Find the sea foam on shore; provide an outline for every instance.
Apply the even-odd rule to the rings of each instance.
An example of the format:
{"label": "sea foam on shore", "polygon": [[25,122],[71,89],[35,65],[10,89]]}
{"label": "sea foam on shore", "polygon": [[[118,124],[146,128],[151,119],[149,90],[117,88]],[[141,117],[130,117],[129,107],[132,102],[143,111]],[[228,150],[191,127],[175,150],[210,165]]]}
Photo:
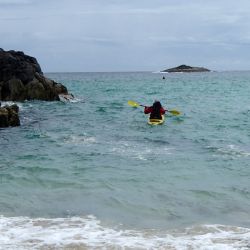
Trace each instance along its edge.
{"label": "sea foam on shore", "polygon": [[220,225],[199,225],[188,228],[175,230],[155,230],[151,229],[139,230],[127,230],[120,227],[121,226],[112,228],[105,226],[93,216],[82,217],[60,218],[49,219],[47,218],[37,218],[33,219],[28,217],[2,217],[0,219],[0,249],[86,249],[92,248],[99,249],[184,249],[212,249],[216,250],[227,249],[249,249],[250,245],[250,229],[239,227]]}

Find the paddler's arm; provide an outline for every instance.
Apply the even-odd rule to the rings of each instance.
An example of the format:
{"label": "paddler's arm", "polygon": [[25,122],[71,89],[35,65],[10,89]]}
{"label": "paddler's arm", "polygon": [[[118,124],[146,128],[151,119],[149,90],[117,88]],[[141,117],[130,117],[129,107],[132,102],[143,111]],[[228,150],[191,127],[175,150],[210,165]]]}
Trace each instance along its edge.
{"label": "paddler's arm", "polygon": [[160,110],[161,115],[165,114],[166,110],[167,112],[168,110],[163,108],[162,106]]}
{"label": "paddler's arm", "polygon": [[152,107],[149,107],[145,106],[144,109],[144,113],[147,114],[151,113],[152,111]]}

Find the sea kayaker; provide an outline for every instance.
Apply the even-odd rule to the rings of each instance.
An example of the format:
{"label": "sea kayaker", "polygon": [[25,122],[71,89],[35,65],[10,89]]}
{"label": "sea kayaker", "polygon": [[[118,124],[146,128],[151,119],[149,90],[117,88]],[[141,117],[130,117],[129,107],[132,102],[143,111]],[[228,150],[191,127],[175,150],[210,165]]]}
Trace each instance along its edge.
{"label": "sea kayaker", "polygon": [[166,114],[165,113],[165,109],[164,109],[159,101],[155,101],[152,106],[149,107],[145,106],[144,111],[145,114],[149,114],[150,112],[150,119],[162,119],[162,115]]}

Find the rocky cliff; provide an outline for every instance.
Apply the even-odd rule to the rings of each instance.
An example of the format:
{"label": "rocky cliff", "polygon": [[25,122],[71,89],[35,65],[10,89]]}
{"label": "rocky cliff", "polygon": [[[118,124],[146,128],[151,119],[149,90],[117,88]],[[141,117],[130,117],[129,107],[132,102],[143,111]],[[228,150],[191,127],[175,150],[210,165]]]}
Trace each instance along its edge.
{"label": "rocky cliff", "polygon": [[67,88],[61,84],[49,79],[44,76],[39,64],[35,58],[24,54],[23,52],[11,50],[12,51],[5,51],[2,49],[0,49],[0,100],[7,101],[16,101],[31,100],[35,99],[49,101],[59,100],[59,94],[68,94]]}

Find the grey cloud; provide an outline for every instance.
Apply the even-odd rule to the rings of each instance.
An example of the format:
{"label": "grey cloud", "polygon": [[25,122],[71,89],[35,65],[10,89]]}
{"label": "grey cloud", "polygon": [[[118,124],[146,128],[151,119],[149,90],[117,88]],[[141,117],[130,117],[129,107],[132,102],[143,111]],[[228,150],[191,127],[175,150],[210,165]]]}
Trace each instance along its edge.
{"label": "grey cloud", "polygon": [[[226,68],[243,67],[250,66],[250,58],[249,62],[246,55],[250,56],[247,49],[250,42],[250,2],[245,0],[234,2],[223,0],[219,1],[171,0],[136,0],[132,1],[118,0],[90,0],[46,0],[42,1],[34,0],[0,0],[1,45],[6,49],[14,49],[27,51],[41,59],[42,67],[49,71],[80,71],[85,69],[89,71],[116,70],[157,70],[164,64],[171,66],[175,63],[189,63],[205,66]],[[234,64],[232,60],[227,60],[231,55],[238,63]]]}
{"label": "grey cloud", "polygon": [[0,0],[0,6],[6,6],[19,5],[30,4],[34,1],[30,0]]}

